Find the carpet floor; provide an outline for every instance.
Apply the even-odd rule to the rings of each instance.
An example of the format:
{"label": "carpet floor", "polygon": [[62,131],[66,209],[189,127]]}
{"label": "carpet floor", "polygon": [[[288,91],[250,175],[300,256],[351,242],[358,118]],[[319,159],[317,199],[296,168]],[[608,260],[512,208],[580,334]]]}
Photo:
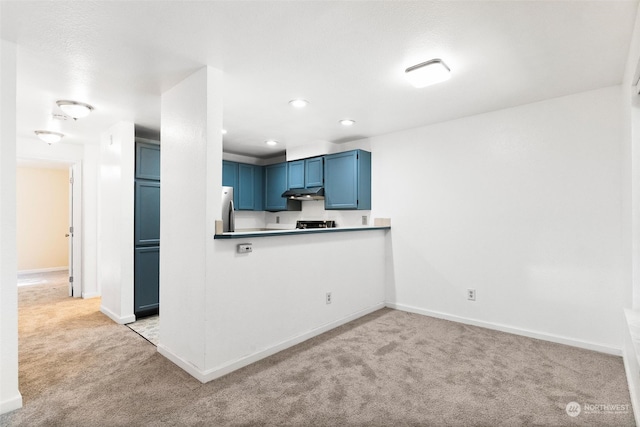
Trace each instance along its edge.
{"label": "carpet floor", "polygon": [[[385,308],[207,384],[201,384],[156,352],[156,347],[124,325],[117,325],[99,312],[99,299],[82,300],[67,297],[66,283],[54,286],[27,286],[19,289],[19,372],[24,408],[0,417],[1,426],[353,426],[635,426],[622,360],[618,357]],[[567,404],[576,401],[578,412],[567,413]]]}

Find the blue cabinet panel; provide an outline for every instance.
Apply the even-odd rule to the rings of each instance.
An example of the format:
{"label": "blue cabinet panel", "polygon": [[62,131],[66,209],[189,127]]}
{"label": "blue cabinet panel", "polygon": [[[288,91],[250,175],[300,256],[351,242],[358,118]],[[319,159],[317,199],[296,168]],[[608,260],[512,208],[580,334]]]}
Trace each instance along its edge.
{"label": "blue cabinet panel", "polygon": [[296,161],[292,161],[287,163],[288,169],[288,189],[296,189],[305,187],[305,160],[298,160]]}
{"label": "blue cabinet panel", "polygon": [[255,206],[254,193],[255,195],[255,167],[252,165],[242,164],[238,164],[238,185],[234,190],[234,199],[237,192],[237,202],[235,205],[237,210],[254,210]]}
{"label": "blue cabinet panel", "polygon": [[361,150],[354,150],[325,156],[324,172],[325,178],[325,209],[348,209],[367,210],[371,209],[371,153]]}
{"label": "blue cabinet panel", "polygon": [[254,206],[253,210],[258,211],[264,211],[264,192],[264,166],[254,166]]}
{"label": "blue cabinet panel", "polygon": [[141,179],[160,180],[160,146],[156,144],[143,142],[136,142],[136,153],[135,178]]}
{"label": "blue cabinet panel", "polygon": [[159,308],[159,257],[160,249],[158,245],[154,247],[143,247],[135,249],[134,262],[134,313],[138,316],[143,316],[157,313]]}
{"label": "blue cabinet panel", "polygon": [[291,200],[282,197],[282,193],[288,189],[288,164],[285,162],[271,165],[265,167],[265,175],[264,179],[265,189],[265,210],[270,211],[276,211],[293,210],[297,211],[301,210],[301,201]]}
{"label": "blue cabinet panel", "polygon": [[159,245],[160,239],[160,182],[156,181],[151,181],[137,180],[135,183],[135,204],[134,225],[135,245]]}
{"label": "blue cabinet panel", "polygon": [[229,161],[223,161],[223,173],[222,182],[223,186],[229,186],[234,188],[234,205],[236,210],[253,210],[258,211],[264,209],[264,167],[255,165],[240,163]]}
{"label": "blue cabinet panel", "polygon": [[305,188],[322,187],[324,184],[323,174],[324,170],[324,157],[314,157],[316,158],[305,159]]}
{"label": "blue cabinet panel", "polygon": [[234,162],[227,161],[223,161],[223,168],[222,185],[232,187],[234,188],[234,205],[237,210],[238,202],[238,163]]}

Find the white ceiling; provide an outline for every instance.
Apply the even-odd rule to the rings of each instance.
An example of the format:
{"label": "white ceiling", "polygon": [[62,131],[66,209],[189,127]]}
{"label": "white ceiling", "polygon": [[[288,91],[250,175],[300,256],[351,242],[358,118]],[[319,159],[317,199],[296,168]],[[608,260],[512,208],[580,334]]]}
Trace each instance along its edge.
{"label": "white ceiling", "polygon": [[[638,1],[414,1],[317,1],[313,2],[237,1],[1,1],[1,37],[18,44],[18,138],[35,138],[35,129],[59,130],[67,135],[62,143],[97,143],[100,132],[120,120],[130,120],[147,129],[160,130],[160,97],[163,92],[199,68],[207,64],[225,71],[224,107],[225,151],[268,158],[284,148],[320,140],[338,143],[495,110],[621,83]],[[452,68],[452,78],[445,83],[415,90],[402,78],[405,67],[439,56]],[[89,117],[75,122],[52,120],[58,98],[92,103],[96,109]],[[308,107],[298,111],[287,104],[295,96],[311,101]],[[352,128],[342,127],[337,120],[347,117],[357,120]],[[283,143],[274,149],[263,143],[272,137]]]}

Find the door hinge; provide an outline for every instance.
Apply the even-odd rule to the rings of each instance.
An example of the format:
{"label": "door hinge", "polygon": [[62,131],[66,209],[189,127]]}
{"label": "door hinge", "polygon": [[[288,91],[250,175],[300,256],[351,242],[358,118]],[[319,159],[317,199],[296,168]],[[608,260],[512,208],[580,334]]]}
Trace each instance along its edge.
{"label": "door hinge", "polygon": [[72,276],[69,277],[69,282],[72,283],[74,282],[74,277]]}
{"label": "door hinge", "polygon": [[74,231],[74,227],[72,226],[70,228],[69,226],[69,231],[72,235]]}
{"label": "door hinge", "polygon": [[72,184],[74,183],[74,178],[72,177],[69,178],[69,183]]}

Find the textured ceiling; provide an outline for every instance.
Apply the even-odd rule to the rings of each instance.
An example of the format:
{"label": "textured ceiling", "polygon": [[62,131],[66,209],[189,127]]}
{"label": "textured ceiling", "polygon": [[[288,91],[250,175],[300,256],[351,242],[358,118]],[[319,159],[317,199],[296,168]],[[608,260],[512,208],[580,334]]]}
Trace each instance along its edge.
{"label": "textured ceiling", "polygon": [[[205,64],[222,69],[225,76],[224,103],[225,151],[267,157],[282,149],[319,140],[339,142],[377,135],[621,83],[638,1],[536,1],[500,2],[486,1],[414,2],[392,1],[361,2],[343,1],[300,2],[82,1],[1,1],[2,38],[18,44],[18,138],[34,138],[34,129],[59,130],[67,134],[63,143],[97,143],[100,132],[119,120],[131,120],[147,129],[160,129],[160,94]],[[452,78],[445,83],[421,89],[412,88],[403,78],[404,68],[440,56],[452,68]],[[93,104],[97,110],[87,118],[75,122],[50,119],[57,99],[73,99]],[[311,101],[307,108],[295,111],[287,102],[298,96]],[[337,120],[347,117],[357,120],[352,128],[341,127]],[[272,137],[283,143],[274,150],[263,143]]]}

